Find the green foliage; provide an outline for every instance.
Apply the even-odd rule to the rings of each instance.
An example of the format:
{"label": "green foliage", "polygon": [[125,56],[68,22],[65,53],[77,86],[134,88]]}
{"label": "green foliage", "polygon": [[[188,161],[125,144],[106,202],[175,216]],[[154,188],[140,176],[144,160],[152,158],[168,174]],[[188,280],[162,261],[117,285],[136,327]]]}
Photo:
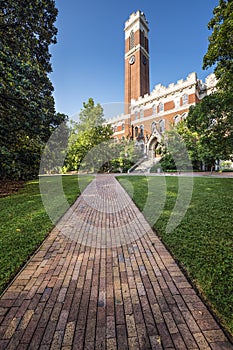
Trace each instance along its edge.
{"label": "green foliage", "polygon": [[224,93],[220,91],[205,97],[199,104],[194,107],[191,107],[189,113],[187,120],[187,126],[191,132],[196,133],[196,141],[198,158],[210,165],[214,165],[215,160],[226,159],[232,159],[233,153],[233,106],[232,95],[229,93]]}
{"label": "green foliage", "polygon": [[[207,52],[203,59],[203,68],[208,68],[215,65],[214,71],[218,80],[217,91],[203,98],[195,107],[191,107],[189,113],[187,120],[187,126],[190,133],[195,133],[195,147],[194,158],[203,162],[213,168],[216,160],[223,160],[232,159],[233,155],[233,101],[232,97],[233,89],[233,0],[219,0],[219,4],[213,11],[213,18],[209,21],[208,28],[213,31],[209,39],[209,44]],[[190,152],[190,143],[188,146]]]}
{"label": "green foliage", "polygon": [[163,171],[171,170],[175,170],[176,172],[176,166],[174,160],[174,159],[171,154],[168,153],[164,155],[161,160],[159,164],[161,167]]}
{"label": "green foliage", "polygon": [[[232,268],[233,254],[232,246],[233,238],[232,228],[233,222],[233,210],[232,206],[233,184],[232,179],[219,179],[195,177],[192,199],[188,209],[180,225],[171,233],[166,233],[166,227],[174,207],[178,193],[178,177],[166,177],[166,203],[159,219],[154,226],[159,235],[172,253],[186,270],[189,276],[217,313],[223,323],[232,334],[233,330],[233,296],[232,292],[233,288],[233,272]],[[156,196],[155,206],[151,206],[144,214],[149,222],[154,213],[159,205],[159,197],[152,193],[148,193],[148,188],[157,188],[157,184],[162,177],[151,177],[147,178],[138,176],[136,177],[131,176],[129,177],[118,177],[119,181],[126,189],[129,193],[133,193],[133,199],[138,207],[143,210],[145,204],[148,196]]]}
{"label": "green foliage", "polygon": [[104,119],[103,116],[103,109],[99,104],[95,105],[93,98],[89,98],[88,102],[83,104],[83,108],[80,113],[79,118],[79,122],[72,122],[71,125],[70,133],[67,156],[66,157],[64,166],[63,171],[69,171],[78,170],[81,164],[86,171],[93,171],[94,164],[98,159],[99,154],[94,152],[91,153],[91,157],[90,161],[84,159],[88,154],[92,150],[101,143],[106,142],[111,139],[112,131],[110,125],[103,126]]}
{"label": "green foliage", "polygon": [[218,6],[214,9],[213,13],[213,17],[210,21],[208,25],[209,30],[212,30],[212,34],[209,38],[209,44],[208,49],[203,61],[203,67],[204,69],[215,65],[215,74],[218,80],[218,87],[224,91],[228,90],[232,92],[233,90],[233,23],[233,0],[220,0]]}
{"label": "green foliage", "polygon": [[67,122],[65,121],[56,128],[52,134],[43,151],[43,154],[41,158],[40,165],[40,174],[62,174],[62,169],[66,155],[67,149],[67,145],[69,137],[70,132],[69,127]]}
{"label": "green foliage", "polygon": [[[25,183],[25,187],[16,194],[8,197],[0,198],[0,262],[0,294],[6,285],[14,276],[19,269],[42,242],[51,229],[53,225],[45,210],[44,206],[41,199],[38,180]],[[72,204],[80,193],[80,189],[85,187],[92,179],[90,176],[83,176],[78,178],[77,176],[64,176],[62,179],[64,192],[69,203]],[[52,182],[57,179],[51,176],[46,178],[48,182]],[[60,215],[65,214],[58,208]]]}
{"label": "green foliage", "polygon": [[150,172],[157,172],[158,168],[162,169],[164,171],[171,171],[169,170],[178,171],[186,171],[192,169],[192,161],[194,162],[198,159],[198,155],[196,139],[197,135],[196,132],[192,132],[188,128],[185,121],[183,121],[171,129],[166,131],[162,140],[160,152],[161,158],[160,163],[156,164],[151,168]]}
{"label": "green foliage", "polygon": [[117,173],[121,172],[122,173],[126,173],[138,160],[138,159],[142,157],[142,154],[140,150],[136,148],[134,142],[133,142],[129,140],[121,140],[121,142],[117,142],[117,143],[112,140],[112,142],[107,144],[107,146],[109,150],[109,160],[103,164],[103,165],[100,169],[100,171],[106,172]]}
{"label": "green foliage", "polygon": [[1,73],[0,96],[0,122],[1,126],[0,133],[1,165],[0,174],[2,178],[27,178],[38,174],[39,159],[44,145],[47,141],[53,129],[65,119],[64,115],[56,114],[54,108],[54,100],[52,95],[53,87],[47,75],[52,71],[50,61],[49,45],[56,43],[56,36],[57,30],[54,25],[57,15],[57,11],[54,0],[41,0],[33,3],[28,0],[23,2],[19,0],[6,0],[0,10],[0,67]]}
{"label": "green foliage", "polygon": [[[184,143],[187,149],[189,157],[192,162],[194,169],[198,169],[201,162],[204,162],[208,167],[213,169],[216,161],[233,158],[233,106],[232,93],[218,91],[208,96],[204,97],[196,106],[191,106],[186,120],[181,122],[171,130],[166,132],[166,138],[171,141],[176,134],[180,135],[181,139]],[[177,146],[172,140],[173,149],[173,154],[169,153],[169,150],[165,147],[162,150],[162,157],[161,164],[164,163],[163,170],[170,170],[170,161],[174,156],[178,159],[183,153],[178,141]],[[164,146],[166,146],[165,141]]]}
{"label": "green foliage", "polygon": [[86,131],[90,129],[101,127],[105,120],[104,118],[102,106],[98,103],[95,105],[93,98],[89,98],[87,102],[88,103],[83,102],[83,108],[80,113],[79,116],[79,122],[76,126],[78,131]]}

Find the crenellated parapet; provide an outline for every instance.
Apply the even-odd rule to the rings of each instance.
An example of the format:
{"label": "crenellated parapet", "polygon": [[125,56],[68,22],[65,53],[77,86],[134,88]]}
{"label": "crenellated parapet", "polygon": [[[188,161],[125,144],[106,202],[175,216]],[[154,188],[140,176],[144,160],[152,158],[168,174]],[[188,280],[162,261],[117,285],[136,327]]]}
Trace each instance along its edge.
{"label": "crenellated parapet", "polygon": [[[146,28],[146,31],[149,31],[148,22],[146,18],[144,13],[142,11],[138,10],[137,12],[131,14],[129,18],[125,23],[125,32],[126,32],[134,27],[134,30],[139,29],[139,26],[140,24]],[[136,28],[135,26],[136,24]]]}
{"label": "crenellated parapet", "polygon": [[186,79],[179,79],[176,83],[172,83],[167,86],[161,84],[157,84],[154,88],[150,94],[145,94],[144,96],[140,96],[137,100],[131,99],[131,110],[138,108],[142,108],[146,106],[152,105],[154,103],[158,103],[162,100],[164,104],[168,101],[174,100],[174,101],[180,98],[185,94],[188,95],[195,94],[199,100],[201,99],[215,90],[217,81],[215,76],[213,73],[206,77],[204,82],[197,78],[197,73],[193,72],[188,75]]}
{"label": "crenellated parapet", "polygon": [[185,93],[186,91],[189,95],[191,88],[195,89],[196,86],[199,81],[197,78],[197,74],[194,72],[189,74],[185,80],[182,79],[177,81],[176,83],[172,83],[167,86],[165,86],[161,84],[157,84],[154,88],[150,94],[147,94],[143,96],[141,96],[136,100],[131,100],[131,105],[134,106],[139,105],[146,104],[150,102],[157,101],[173,96],[176,94],[180,95],[181,93]]}
{"label": "crenellated parapet", "polygon": [[116,124],[120,122],[122,122],[129,119],[130,115],[128,114],[127,114],[121,113],[123,114],[119,114],[110,118],[107,120],[107,124]]}

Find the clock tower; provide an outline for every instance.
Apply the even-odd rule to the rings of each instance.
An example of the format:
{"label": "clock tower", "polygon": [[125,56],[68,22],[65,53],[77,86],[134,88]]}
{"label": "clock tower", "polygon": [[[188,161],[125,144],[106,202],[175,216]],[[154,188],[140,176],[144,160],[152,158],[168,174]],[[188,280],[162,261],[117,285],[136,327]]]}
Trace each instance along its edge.
{"label": "clock tower", "polygon": [[149,59],[148,36],[149,29],[147,20],[143,12],[139,11],[133,13],[125,23],[125,91],[125,113],[130,113],[130,107],[131,99],[137,99],[142,96],[149,92]]}

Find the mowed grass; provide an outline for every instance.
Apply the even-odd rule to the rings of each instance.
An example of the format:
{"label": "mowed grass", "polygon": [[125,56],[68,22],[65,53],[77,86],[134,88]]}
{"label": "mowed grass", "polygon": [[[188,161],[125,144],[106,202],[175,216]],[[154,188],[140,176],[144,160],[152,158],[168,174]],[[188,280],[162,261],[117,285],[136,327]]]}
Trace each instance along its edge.
{"label": "mowed grass", "polygon": [[[154,226],[162,240],[169,249],[173,255],[185,269],[188,275],[215,311],[222,322],[229,331],[233,334],[233,205],[232,201],[233,195],[233,179],[221,178],[212,178],[194,177],[192,198],[188,209],[180,224],[171,232],[166,232],[167,224],[172,212],[177,198],[178,188],[178,177],[166,177],[166,201],[160,216]],[[153,221],[158,206],[163,206],[162,199],[162,193],[159,194],[159,189],[163,186],[161,177],[155,177],[131,176],[117,178],[127,191],[132,194],[132,198],[142,212],[148,200],[151,203],[143,213],[149,222]]]}
{"label": "mowed grass", "polygon": [[[21,190],[16,194],[6,197],[0,199],[0,294],[12,278],[13,278],[20,268],[28,259],[33,252],[37,249],[54,225],[47,213],[43,204],[40,192],[39,180],[27,182]],[[51,177],[43,177],[43,187],[54,191],[52,208],[56,213],[56,220],[64,213],[68,206],[60,205],[60,200],[61,194],[55,191],[57,182],[59,178],[62,182],[65,197],[70,205],[73,203],[80,193],[80,189],[85,188],[88,183],[90,183],[93,177],[89,176],[83,176],[79,177],[75,176]]]}

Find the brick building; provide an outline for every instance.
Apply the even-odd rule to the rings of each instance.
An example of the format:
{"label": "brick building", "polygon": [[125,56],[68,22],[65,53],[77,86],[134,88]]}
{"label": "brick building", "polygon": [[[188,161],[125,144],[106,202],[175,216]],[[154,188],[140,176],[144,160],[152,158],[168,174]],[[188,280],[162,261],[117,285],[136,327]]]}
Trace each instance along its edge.
{"label": "brick building", "polygon": [[160,84],[156,85],[151,93],[149,90],[149,42],[148,37],[149,27],[144,12],[139,11],[132,13],[129,18],[125,23],[125,113],[109,119],[107,123],[111,124],[114,132],[113,137],[117,140],[128,138],[132,139],[142,148],[149,157],[153,157],[155,149],[161,139],[163,132],[187,117],[190,106],[198,103],[202,98],[215,90],[216,83],[216,79],[214,74],[209,75],[204,82],[199,80],[196,73],[189,74],[185,80],[180,80],[166,87]]}

